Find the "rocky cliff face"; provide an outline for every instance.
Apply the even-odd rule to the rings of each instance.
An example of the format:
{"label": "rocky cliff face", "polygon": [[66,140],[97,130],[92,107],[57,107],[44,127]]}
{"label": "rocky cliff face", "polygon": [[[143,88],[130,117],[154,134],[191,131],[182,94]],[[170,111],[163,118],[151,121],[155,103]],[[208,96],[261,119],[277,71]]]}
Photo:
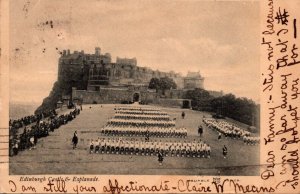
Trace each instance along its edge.
{"label": "rocky cliff face", "polygon": [[72,92],[72,87],[75,87],[79,89],[86,89],[87,87],[87,76],[88,72],[86,70],[82,65],[78,64],[65,63],[61,61],[60,60],[59,67],[58,80],[54,83],[53,87],[48,97],[45,98],[42,103],[37,109],[35,112],[36,113],[46,110],[52,109],[56,107],[56,103],[60,100],[61,100],[63,96],[70,96]]}

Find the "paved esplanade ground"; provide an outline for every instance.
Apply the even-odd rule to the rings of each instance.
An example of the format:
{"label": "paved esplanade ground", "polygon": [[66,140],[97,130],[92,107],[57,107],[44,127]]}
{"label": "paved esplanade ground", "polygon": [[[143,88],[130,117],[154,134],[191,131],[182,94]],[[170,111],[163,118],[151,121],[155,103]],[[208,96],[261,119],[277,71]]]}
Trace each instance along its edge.
{"label": "paved esplanade ground", "polygon": [[[99,132],[100,128],[105,125],[108,119],[114,116],[114,105],[84,105],[83,110],[74,120],[50,133],[48,137],[39,139],[36,148],[37,149],[21,151],[17,156],[10,157],[10,174],[145,174],[186,175],[225,175],[258,175],[259,171],[259,145],[251,146],[244,144],[242,140],[226,139],[224,137],[219,141],[217,140],[218,132],[205,127],[202,139],[211,146],[211,158],[165,157],[162,167],[159,165],[157,156],[115,155],[117,154],[89,154],[89,147],[90,139],[96,139],[101,135]],[[176,127],[185,127],[189,130],[187,140],[192,140],[196,138],[201,138],[197,134],[197,128],[202,122],[202,116],[209,114],[191,110],[184,110],[186,114],[186,118],[181,120],[181,113],[183,109],[175,108],[160,108],[169,114],[171,118],[177,118],[176,123]],[[77,130],[79,138],[78,149],[74,150],[72,148],[71,139],[75,130]],[[225,144],[228,148],[228,155],[226,159],[223,159],[222,148]]]}

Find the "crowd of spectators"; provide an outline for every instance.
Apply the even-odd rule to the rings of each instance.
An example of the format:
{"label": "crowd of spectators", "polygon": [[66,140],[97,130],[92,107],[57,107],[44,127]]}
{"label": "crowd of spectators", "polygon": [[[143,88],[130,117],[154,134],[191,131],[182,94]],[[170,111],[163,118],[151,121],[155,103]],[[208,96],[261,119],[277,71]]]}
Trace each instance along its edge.
{"label": "crowd of spectators", "polygon": [[[70,112],[66,114],[63,114],[58,116],[55,111],[50,111],[54,114],[48,115],[51,117],[38,117],[41,118],[37,120],[29,126],[28,125],[24,127],[23,132],[14,131],[14,133],[11,133],[10,137],[10,156],[17,155],[19,151],[22,151],[26,149],[34,149],[37,143],[39,138],[45,137],[49,135],[49,132],[53,132],[56,129],[63,125],[67,124],[68,122],[73,120],[79,113],[80,115],[80,110],[76,108]],[[10,125],[10,129],[13,130],[14,125]]]}
{"label": "crowd of spectators", "polygon": [[55,110],[49,110],[38,114],[35,114],[23,117],[19,119],[14,120],[10,119],[9,122],[9,126],[12,128],[17,129],[21,128],[38,121],[45,118],[49,117],[53,117],[57,114]]}

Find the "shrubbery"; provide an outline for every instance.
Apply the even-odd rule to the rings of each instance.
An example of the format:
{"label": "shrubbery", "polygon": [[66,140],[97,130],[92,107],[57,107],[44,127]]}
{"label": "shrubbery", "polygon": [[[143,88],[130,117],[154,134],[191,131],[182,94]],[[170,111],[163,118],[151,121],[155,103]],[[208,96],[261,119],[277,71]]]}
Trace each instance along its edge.
{"label": "shrubbery", "polygon": [[172,89],[176,89],[177,87],[177,86],[173,79],[172,79],[168,77],[165,77],[161,78],[152,78],[149,83],[149,87],[147,88],[152,89],[156,89],[156,91],[161,90],[162,90],[164,94],[165,89],[166,90]]}

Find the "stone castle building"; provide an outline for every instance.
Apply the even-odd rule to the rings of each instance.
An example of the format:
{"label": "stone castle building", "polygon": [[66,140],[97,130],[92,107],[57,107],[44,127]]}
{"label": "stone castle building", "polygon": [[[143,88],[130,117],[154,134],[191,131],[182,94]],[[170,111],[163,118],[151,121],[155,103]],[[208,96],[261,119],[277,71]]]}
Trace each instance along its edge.
{"label": "stone castle building", "polygon": [[198,88],[204,88],[204,79],[199,72],[189,72],[185,77],[180,74],[173,71],[165,72],[144,67],[138,66],[137,59],[135,58],[123,58],[117,57],[116,62],[112,62],[110,53],[102,53],[100,48],[96,46],[94,54],[88,54],[83,51],[75,51],[72,53],[68,50],[64,50],[59,58],[58,77],[58,82],[67,78],[72,81],[76,82],[80,81],[78,88],[73,88],[72,93],[72,98],[81,99],[86,103],[90,103],[94,102],[99,103],[115,103],[128,100],[129,101],[149,101],[151,102],[157,100],[158,96],[157,92],[148,89],[149,82],[153,78],[157,78],[168,77],[174,80],[177,86],[177,89],[173,91],[172,99],[180,99],[182,91]]}

